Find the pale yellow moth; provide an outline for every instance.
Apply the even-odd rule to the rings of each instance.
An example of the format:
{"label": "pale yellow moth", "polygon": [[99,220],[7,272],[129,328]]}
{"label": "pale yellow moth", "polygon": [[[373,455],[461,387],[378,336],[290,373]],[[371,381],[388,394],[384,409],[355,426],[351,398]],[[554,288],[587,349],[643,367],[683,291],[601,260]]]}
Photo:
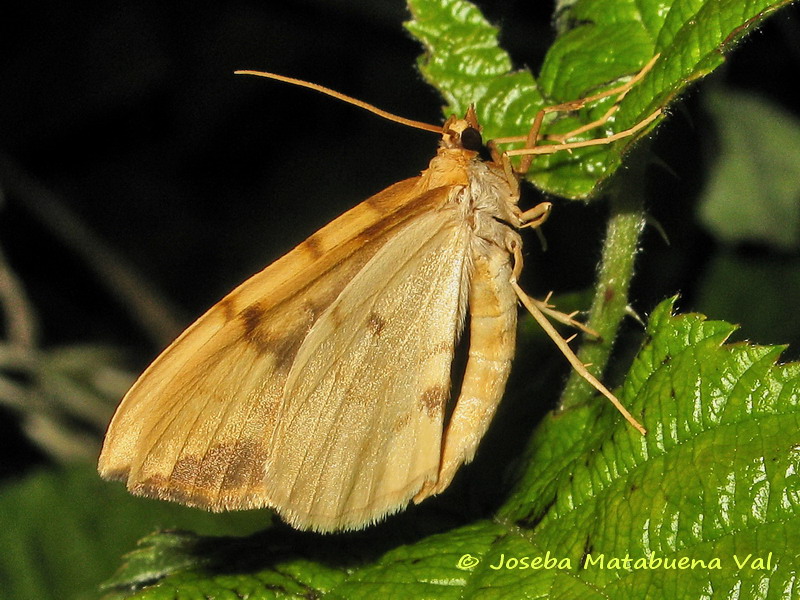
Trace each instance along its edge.
{"label": "pale yellow moth", "polygon": [[[644,434],[644,429],[606,388],[589,373],[543,314],[575,324],[572,319],[527,296],[516,283],[522,264],[520,228],[540,226],[551,210],[548,202],[523,212],[519,207],[519,171],[527,169],[533,156],[616,140],[642,130],[658,116],[657,112],[630,129],[607,138],[569,143],[570,137],[604,122],[613,113],[548,145],[539,144],[542,118],[547,112],[573,110],[604,96],[623,96],[652,65],[655,59],[627,83],[612,90],[540,112],[528,136],[494,141],[526,141],[525,148],[500,154],[494,145],[492,161],[480,159],[480,126],[472,107],[463,118],[451,117],[440,127],[405,120],[320,86],[271,74],[248,72],[316,89],[406,124],[441,133],[437,154],[420,175],[395,184],[351,209],[223,298],[184,332],[145,371],[123,399],[110,424],[99,461],[101,476],[126,481],[131,492],[215,511],[271,507],[293,527],[324,532],[362,528],[447,488],[460,466],[471,461],[503,394],[515,347],[518,300],[524,304],[577,369]],[[446,419],[454,349],[468,315],[470,331],[469,353],[457,399]],[[524,155],[521,168],[513,171],[509,155]]]}

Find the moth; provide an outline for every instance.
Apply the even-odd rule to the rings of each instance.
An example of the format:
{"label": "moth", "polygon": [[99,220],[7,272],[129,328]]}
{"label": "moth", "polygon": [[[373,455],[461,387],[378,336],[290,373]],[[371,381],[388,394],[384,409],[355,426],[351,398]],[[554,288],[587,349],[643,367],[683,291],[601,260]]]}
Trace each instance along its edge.
{"label": "moth", "polygon": [[[481,160],[481,126],[472,106],[463,118],[452,116],[440,127],[387,115],[394,120],[441,134],[440,145],[428,168],[417,176],[395,184],[355,206],[231,292],[197,320],[150,365],[123,398],[109,426],[99,460],[99,472],[104,478],[125,481],[130,492],[215,511],[271,507],[294,528],[328,532],[359,529],[446,489],[461,465],[471,461],[503,395],[515,348],[518,301],[528,309],[579,372],[614,403],[628,421],[644,434],[644,429],[601,383],[587,371],[545,315],[576,325],[572,318],[525,294],[516,282],[523,265],[520,228],[541,226],[552,208],[547,201],[523,212],[519,207],[519,178],[536,155],[613,141],[645,129],[660,113],[656,112],[627,131],[596,140],[568,141],[576,135],[604,122],[612,114],[544,145],[539,130],[546,112],[575,110],[599,98],[624,95],[653,65],[655,58],[640,73],[618,88],[541,111],[527,136],[494,140],[491,160]],[[455,346],[468,320],[469,349],[458,396],[448,411]],[[322,86],[268,73],[245,71],[315,89],[387,117],[383,111]],[[523,148],[500,153],[497,143],[524,141]],[[515,171],[509,156],[524,156]]]}

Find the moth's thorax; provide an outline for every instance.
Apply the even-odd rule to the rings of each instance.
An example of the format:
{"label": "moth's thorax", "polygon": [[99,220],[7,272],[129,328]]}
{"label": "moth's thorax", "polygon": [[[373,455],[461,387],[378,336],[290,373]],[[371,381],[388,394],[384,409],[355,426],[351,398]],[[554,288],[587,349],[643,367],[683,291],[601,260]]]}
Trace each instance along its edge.
{"label": "moth's thorax", "polygon": [[517,205],[519,198],[516,186],[512,186],[503,167],[496,163],[476,159],[471,162],[468,171],[469,184],[465,190],[465,200],[468,204],[471,211],[504,221],[517,229],[521,224],[518,216],[519,212]]}
{"label": "moth's thorax", "polygon": [[470,171],[474,162],[478,160],[478,153],[460,148],[452,148],[440,147],[436,155],[431,161],[428,168],[422,173],[420,184],[426,189],[433,189],[448,186],[465,186],[469,184],[470,176]]}
{"label": "moth's thorax", "polygon": [[469,167],[469,183],[458,195],[463,210],[471,224],[475,238],[489,243],[503,249],[507,249],[511,240],[519,240],[519,234],[514,230],[521,225],[517,204],[519,199],[516,186],[512,187],[503,168],[498,164],[475,159]]}
{"label": "moth's thorax", "polygon": [[449,148],[443,143],[428,167],[422,174],[418,185],[427,190],[445,187],[451,188],[447,203],[456,208],[463,220],[469,224],[476,236],[504,248],[512,227],[516,229],[520,226],[517,188],[510,183],[503,167],[499,164],[482,160],[477,152],[461,148]]}

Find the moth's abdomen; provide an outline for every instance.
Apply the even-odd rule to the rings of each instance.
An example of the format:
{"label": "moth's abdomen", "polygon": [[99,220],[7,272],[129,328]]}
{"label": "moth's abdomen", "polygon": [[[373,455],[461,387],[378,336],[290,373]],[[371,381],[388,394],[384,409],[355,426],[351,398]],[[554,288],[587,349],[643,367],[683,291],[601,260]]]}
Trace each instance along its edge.
{"label": "moth's abdomen", "polygon": [[510,284],[512,272],[510,257],[507,251],[494,244],[479,242],[474,244],[472,252],[473,272],[469,296],[470,334],[470,347],[460,394],[449,423],[444,433],[442,459],[438,479],[435,484],[427,486],[413,499],[417,502],[446,489],[461,464],[470,462],[495,413],[498,404],[503,395],[508,377],[515,348],[517,317],[516,295]]}

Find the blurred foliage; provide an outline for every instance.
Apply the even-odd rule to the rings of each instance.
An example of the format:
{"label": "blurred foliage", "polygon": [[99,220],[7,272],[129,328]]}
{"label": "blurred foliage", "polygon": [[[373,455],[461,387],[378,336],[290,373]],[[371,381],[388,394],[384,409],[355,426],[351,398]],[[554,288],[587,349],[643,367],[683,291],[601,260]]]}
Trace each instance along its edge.
{"label": "blurred foliage", "polygon": [[719,153],[711,166],[699,209],[700,220],[716,238],[726,245],[749,243],[761,244],[780,252],[796,251],[800,245],[800,171],[800,119],[763,97],[723,88],[711,88],[704,93],[705,108],[714,121],[718,137]]}
{"label": "blurred foliage", "polygon": [[102,435],[118,400],[133,382],[133,376],[119,367],[122,362],[119,351],[99,346],[73,346],[41,351],[0,343],[0,404],[18,413],[24,433],[56,462],[67,464],[77,460],[92,460],[98,455]]}
{"label": "blurred foliage", "polygon": [[38,470],[19,483],[0,485],[0,513],[2,520],[0,543],[4,549],[0,562],[0,598],[11,600],[53,600],[98,598],[98,584],[109,578],[118,566],[121,556],[133,549],[137,540],[160,528],[189,528],[207,535],[246,535],[264,526],[269,517],[262,512],[236,513],[214,515],[167,503],[132,497],[123,487],[110,485],[98,478],[93,462],[79,461],[72,466],[56,471]]}

